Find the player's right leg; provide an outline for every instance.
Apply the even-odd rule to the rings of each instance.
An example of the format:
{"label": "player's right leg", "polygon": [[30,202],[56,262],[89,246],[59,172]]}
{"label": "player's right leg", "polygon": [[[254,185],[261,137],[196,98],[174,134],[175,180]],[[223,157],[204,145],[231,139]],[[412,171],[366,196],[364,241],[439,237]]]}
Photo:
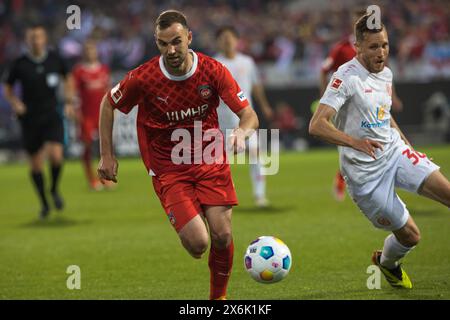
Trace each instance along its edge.
{"label": "player's right leg", "polygon": [[406,272],[403,270],[399,261],[403,258],[417,245],[420,240],[420,232],[417,226],[411,216],[409,216],[407,223],[401,228],[392,232],[385,240],[383,250],[381,251],[375,251],[372,258],[373,263],[379,266],[386,279],[392,287],[407,288],[412,288],[412,284]]}
{"label": "player's right leg", "polygon": [[208,231],[204,222],[201,215],[197,215],[185,224],[178,233],[178,234],[182,244],[191,256],[197,259],[200,259],[207,249],[209,240]]}
{"label": "player's right leg", "polygon": [[410,279],[400,265],[399,261],[407,255],[414,247],[418,242],[420,238],[420,234],[418,229],[410,215],[405,205],[397,195],[394,188],[396,167],[394,163],[378,180],[369,182],[362,186],[356,185],[347,177],[348,189],[349,193],[360,209],[372,223],[376,228],[392,232],[385,238],[383,250],[378,250],[373,253],[372,258],[372,262],[379,267],[389,284],[394,287],[411,288],[412,286]]}

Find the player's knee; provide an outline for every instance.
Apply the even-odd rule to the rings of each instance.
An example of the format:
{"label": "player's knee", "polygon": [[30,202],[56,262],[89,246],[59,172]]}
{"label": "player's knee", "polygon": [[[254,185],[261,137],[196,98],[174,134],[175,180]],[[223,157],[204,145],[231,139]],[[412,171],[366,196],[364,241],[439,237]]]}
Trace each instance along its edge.
{"label": "player's knee", "polygon": [[199,260],[206,251],[208,247],[208,239],[206,238],[198,238],[200,239],[190,240],[183,240],[183,243],[185,247],[191,256]]}
{"label": "player's knee", "polygon": [[213,245],[217,248],[226,248],[230,244],[232,239],[232,235],[231,230],[222,230],[224,231],[215,232],[211,231],[211,240]]}

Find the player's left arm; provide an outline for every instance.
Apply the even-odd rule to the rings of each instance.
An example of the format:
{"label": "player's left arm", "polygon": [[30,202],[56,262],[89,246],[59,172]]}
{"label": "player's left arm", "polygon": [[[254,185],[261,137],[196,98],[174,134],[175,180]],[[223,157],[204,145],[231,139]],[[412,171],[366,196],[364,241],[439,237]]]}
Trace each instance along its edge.
{"label": "player's left arm", "polygon": [[259,121],[255,111],[250,105],[248,105],[235,114],[240,118],[239,127],[235,128],[230,136],[230,142],[233,150],[234,150],[238,153],[245,150],[245,140],[252,135],[259,126]]}
{"label": "player's left arm", "polygon": [[391,115],[390,124],[391,122],[391,127],[395,129],[399,132],[401,138],[405,143],[406,144],[413,149],[413,148],[411,144],[401,130],[396,122],[392,116]]}

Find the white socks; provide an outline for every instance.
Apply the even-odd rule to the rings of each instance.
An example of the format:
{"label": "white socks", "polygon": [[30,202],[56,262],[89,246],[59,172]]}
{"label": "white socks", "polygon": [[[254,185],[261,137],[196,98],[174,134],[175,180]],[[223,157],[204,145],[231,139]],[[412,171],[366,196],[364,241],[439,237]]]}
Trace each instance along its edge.
{"label": "white socks", "polygon": [[250,172],[252,183],[253,189],[253,193],[255,197],[261,199],[261,198],[265,198],[266,192],[266,185],[265,176],[261,174],[261,170],[262,166],[258,163],[259,164],[250,164]]}
{"label": "white socks", "polygon": [[389,269],[395,269],[398,265],[398,261],[415,247],[407,247],[403,245],[396,239],[395,235],[391,233],[390,235],[386,237],[380,261],[381,265]]}

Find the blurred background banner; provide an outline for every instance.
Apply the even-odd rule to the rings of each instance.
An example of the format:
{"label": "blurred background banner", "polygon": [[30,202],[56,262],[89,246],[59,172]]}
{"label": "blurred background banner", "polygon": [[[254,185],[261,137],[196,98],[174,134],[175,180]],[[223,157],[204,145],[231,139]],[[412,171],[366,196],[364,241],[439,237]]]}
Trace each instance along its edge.
{"label": "blurred background banner", "polygon": [[[2,0],[0,4],[0,73],[5,74],[10,63],[25,50],[23,39],[25,27],[31,23],[42,23],[48,28],[49,42],[72,66],[81,59],[83,44],[88,37],[97,39],[100,60],[111,68],[113,85],[129,70],[158,54],[153,38],[154,29],[153,22],[161,11],[169,8],[180,9],[187,15],[193,34],[192,49],[211,55],[216,53],[215,31],[222,25],[233,24],[240,34],[239,50],[255,58],[270,102],[276,109],[276,120],[272,124],[262,123],[266,127],[276,127],[280,129],[285,148],[302,150],[320,143],[311,140],[307,134],[307,124],[311,116],[311,104],[320,97],[318,86],[321,66],[333,45],[351,33],[351,14],[355,7],[365,8],[372,3],[381,7],[383,23],[387,26],[390,42],[389,66],[393,70],[395,86],[404,106],[402,111],[394,114],[400,125],[414,144],[450,143],[450,6],[448,0],[338,1],[317,0],[313,1],[262,1],[258,0],[240,1],[207,0],[171,1],[119,0],[112,4],[108,1],[22,0]],[[14,159],[21,150],[20,129],[10,107],[0,93],[0,161]],[[127,116],[118,114],[115,128],[116,148],[119,155],[138,155],[138,149],[134,127],[136,112]],[[66,151],[68,156],[79,156],[77,128],[73,123],[66,121]],[[81,10],[81,29],[68,30],[66,23],[69,15],[66,11],[70,5],[77,5]]]}

